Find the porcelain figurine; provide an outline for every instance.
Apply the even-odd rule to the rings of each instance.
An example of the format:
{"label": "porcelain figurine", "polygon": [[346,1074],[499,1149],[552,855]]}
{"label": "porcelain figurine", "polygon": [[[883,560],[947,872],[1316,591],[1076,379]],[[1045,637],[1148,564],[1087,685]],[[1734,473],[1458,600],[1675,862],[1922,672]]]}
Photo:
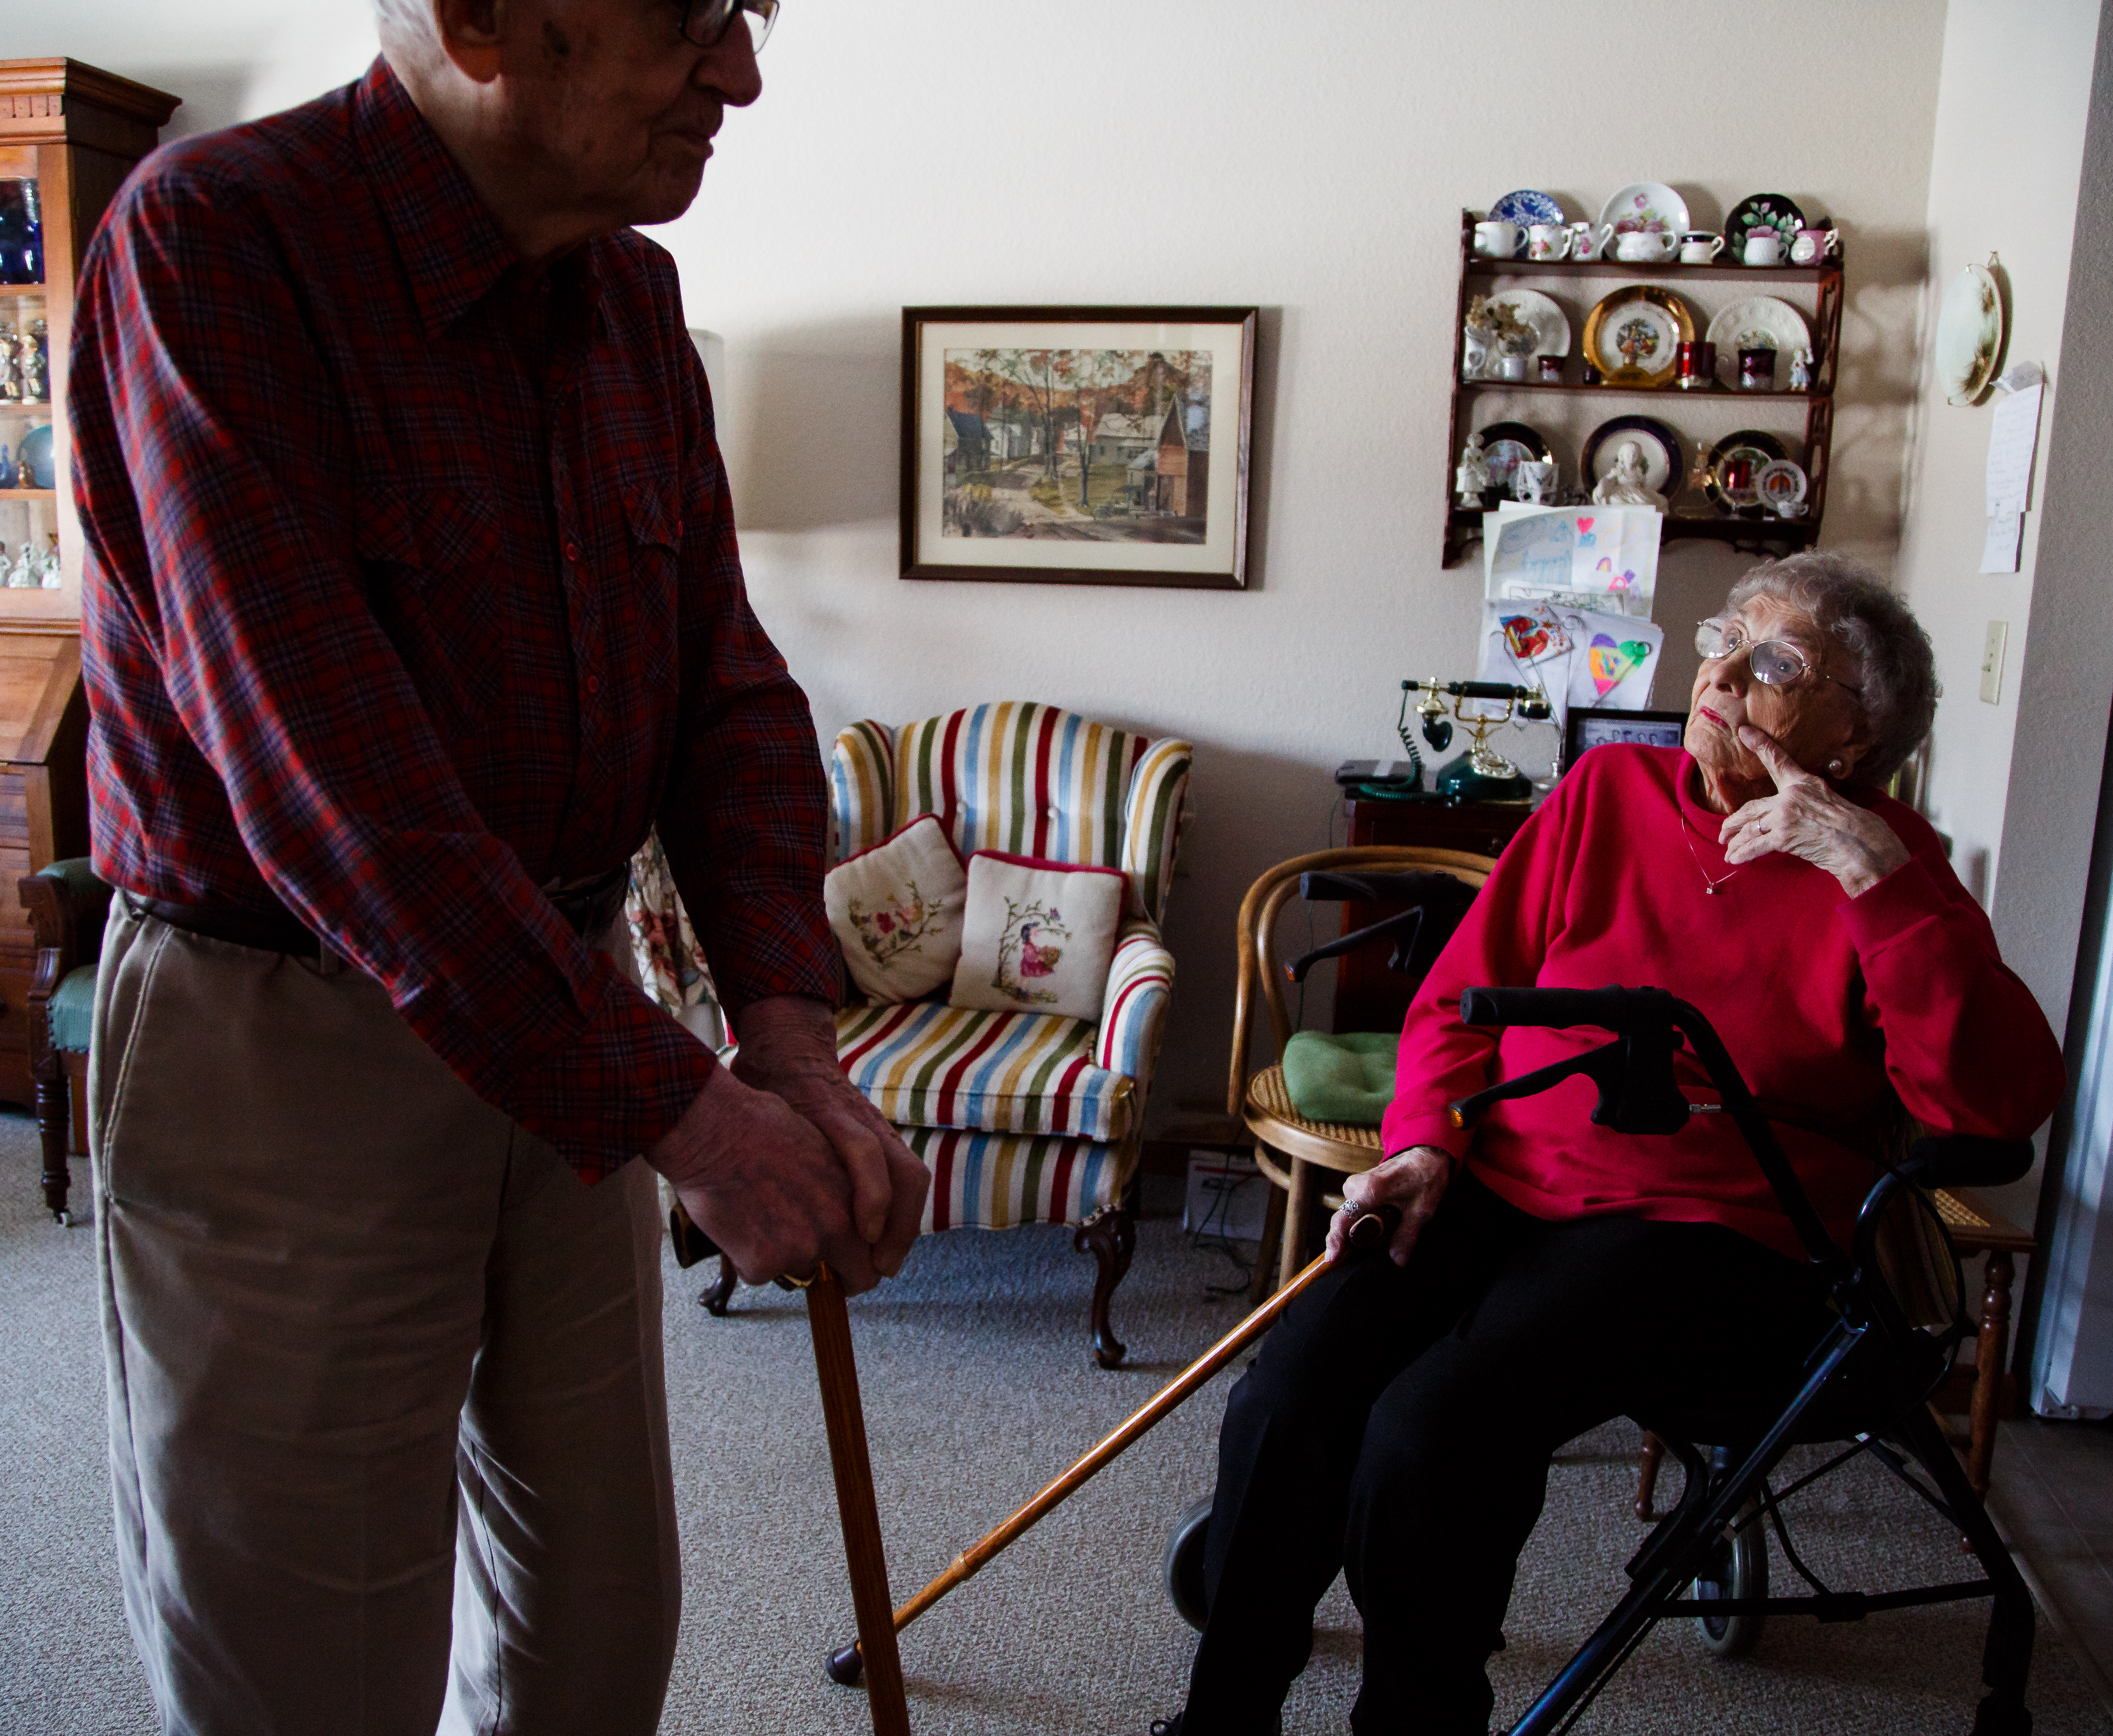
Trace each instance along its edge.
{"label": "porcelain figurine", "polygon": [[20,402],[22,397],[22,381],[20,341],[12,323],[0,321],[0,402]]}
{"label": "porcelain figurine", "polygon": [[1481,494],[1492,485],[1490,467],[1483,449],[1483,441],[1478,434],[1470,434],[1463,447],[1456,473],[1456,486],[1461,507],[1476,508],[1482,507]]}
{"label": "porcelain figurine", "polygon": [[48,322],[41,317],[32,321],[27,336],[19,341],[22,355],[23,396],[27,402],[48,403],[50,398]]}
{"label": "porcelain figurine", "polygon": [[35,582],[31,568],[32,552],[30,544],[25,540],[21,544],[19,558],[7,576],[7,588],[32,588]]}
{"label": "porcelain figurine", "polygon": [[1645,480],[1644,460],[1641,447],[1634,441],[1623,441],[1616,452],[1613,465],[1595,487],[1593,497],[1595,504],[1622,506],[1631,505],[1651,507],[1663,513],[1668,509],[1664,496],[1649,487]]}
{"label": "porcelain figurine", "polygon": [[1793,390],[1809,390],[1813,385],[1812,354],[1809,349],[1800,347],[1792,352],[1789,379],[1790,389]]}
{"label": "porcelain figurine", "polygon": [[41,588],[48,590],[57,590],[63,588],[63,566],[57,533],[52,533],[42,567],[39,580]]}

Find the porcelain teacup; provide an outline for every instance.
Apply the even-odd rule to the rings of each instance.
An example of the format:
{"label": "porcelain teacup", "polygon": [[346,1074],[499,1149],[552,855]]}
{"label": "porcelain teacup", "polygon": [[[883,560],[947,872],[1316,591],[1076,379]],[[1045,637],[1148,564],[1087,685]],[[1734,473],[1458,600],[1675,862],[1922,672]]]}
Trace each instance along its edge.
{"label": "porcelain teacup", "polygon": [[1775,267],[1783,263],[1786,252],[1782,236],[1774,230],[1757,229],[1748,233],[1742,251],[1743,263],[1750,267]]}
{"label": "porcelain teacup", "polygon": [[1559,223],[1536,223],[1527,229],[1528,257],[1536,261],[1562,260],[1570,253],[1572,240],[1572,233],[1567,226]]}
{"label": "porcelain teacup", "polygon": [[1475,252],[1482,256],[1499,258],[1511,258],[1516,251],[1520,235],[1519,226],[1503,220],[1482,220],[1475,224]]}
{"label": "porcelain teacup", "polygon": [[1707,264],[1712,262],[1722,251],[1725,244],[1723,236],[1709,232],[1688,232],[1682,239],[1679,257],[1682,262],[1690,264]]}
{"label": "porcelain teacup", "polygon": [[1678,237],[1670,233],[1641,230],[1622,233],[1613,242],[1617,259],[1629,262],[1661,262],[1669,260],[1681,244]]}
{"label": "porcelain teacup", "polygon": [[1824,257],[1831,256],[1838,247],[1838,230],[1801,229],[1791,247],[1790,256],[1792,262],[1802,265],[1812,263]]}
{"label": "porcelain teacup", "polygon": [[1595,226],[1587,221],[1581,221],[1570,225],[1572,238],[1570,257],[1575,261],[1589,262],[1597,260],[1613,234],[1612,225]]}

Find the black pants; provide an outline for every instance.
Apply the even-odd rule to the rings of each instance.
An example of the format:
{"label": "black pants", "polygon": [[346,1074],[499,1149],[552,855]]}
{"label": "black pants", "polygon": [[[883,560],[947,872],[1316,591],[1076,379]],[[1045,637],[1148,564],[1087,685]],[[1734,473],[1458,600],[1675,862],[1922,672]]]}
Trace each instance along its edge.
{"label": "black pants", "polygon": [[1277,1324],[1228,1401],[1207,1553],[1207,1622],[1193,1665],[1183,1736],[1241,1736],[1271,1731],[1289,1687],[1308,1660],[1314,1607],[1340,1570],[1364,1620],[1364,1674],[1351,1725],[1362,1736],[1483,1736],[1494,1699],[1484,1669],[1499,1634],[1520,1552],[1538,1520],[1552,1456],[1563,1442],[1614,1416],[1669,1406],[1785,1403],[1828,1320],[1820,1287],[1803,1266],[1725,1228],[1611,1217],[1547,1223],[1513,1208],[1463,1172],[1455,1178],[1404,1269],[1381,1255],[1338,1266],[1315,1283]]}

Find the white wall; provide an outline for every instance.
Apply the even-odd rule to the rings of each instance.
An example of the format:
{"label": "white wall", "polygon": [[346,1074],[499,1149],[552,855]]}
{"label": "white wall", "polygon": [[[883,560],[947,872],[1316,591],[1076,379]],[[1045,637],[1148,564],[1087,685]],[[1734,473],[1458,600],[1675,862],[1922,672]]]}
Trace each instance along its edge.
{"label": "white wall", "polygon": [[[1998,253],[2009,295],[2008,360],[2037,360],[2051,376],[2041,421],[2043,441],[2063,385],[2055,371],[2063,335],[2079,181],[2101,0],[1951,0],[1931,157],[1928,215],[1931,265],[1924,317],[1928,330],[1944,289],[1964,267]],[[1993,399],[1972,408],[1951,406],[1934,385],[1932,344],[1924,343],[1900,572],[1903,590],[1932,635],[1947,695],[1933,736],[1927,797],[1932,819],[1954,840],[1954,863],[1985,902],[2002,903],[1997,871],[2043,513],[2044,464],[2028,518],[2019,572],[2007,576],[1978,574],[1985,526],[1983,479]],[[2001,703],[1992,708],[1977,698],[1985,629],[1992,618],[2010,627]],[[2059,1027],[2074,957],[2074,934],[2057,982],[2037,982]]]}
{"label": "white wall", "polygon": [[[1472,569],[1441,570],[1439,556],[1458,213],[1517,186],[1543,186],[1582,215],[1632,179],[1671,180],[1707,226],[1748,193],[1778,189],[1842,221],[1852,258],[1832,540],[1851,540],[1891,566],[1901,494],[1942,5],[1791,3],[1771,14],[1770,31],[1805,45],[1794,77],[1621,80],[1606,45],[1638,19],[1625,4],[1524,4],[1503,9],[1503,39],[1532,48],[1513,71],[1471,8],[1365,2],[1298,12],[1250,0],[1086,0],[1066,7],[934,0],[908,15],[862,0],[793,0],[768,52],[762,102],[729,121],[696,210],[661,235],[681,261],[691,319],[728,337],[723,427],[755,598],[812,696],[824,734],[862,714],[896,722],[988,696],[1035,696],[1196,741],[1198,816],[1170,927],[1183,976],[1157,1110],[1220,1099],[1230,1014],[1233,919],[1241,891],[1266,863],[1328,842],[1330,765],[1347,755],[1387,754],[1402,675],[1468,672],[1478,587]],[[1240,595],[903,583],[896,576],[897,380],[903,303],[1026,302],[1256,302],[1266,309],[1256,450],[1255,590]],[[1729,70],[1751,57],[1750,21],[1714,5],[1676,4],[1653,16],[1682,66]],[[1659,612],[1677,643],[1744,563],[1690,547],[1676,556]],[[1683,647],[1660,686],[1680,704],[1694,661]]]}
{"label": "white wall", "polygon": [[[765,58],[762,102],[729,120],[696,210],[659,235],[681,262],[689,321],[727,338],[723,428],[755,603],[811,695],[823,736],[862,714],[896,722],[985,697],[1036,697],[1197,742],[1197,819],[1170,929],[1183,973],[1158,1109],[1218,1098],[1230,1009],[1232,922],[1240,891],[1265,864],[1326,842],[1335,761],[1387,752],[1403,674],[1467,672],[1476,613],[1473,569],[1440,570],[1439,555],[1458,212],[1520,185],[1546,188],[1581,216],[1630,180],[1670,180],[1706,227],[1747,193],[1778,189],[1841,221],[1851,260],[1829,538],[1892,564],[1914,385],[1943,0],[1777,0],[1758,61],[1753,18],[1709,0],[1671,0],[1645,15],[1618,0],[1516,0],[1492,14],[1433,0],[1346,0],[1304,10],[1251,0],[791,0]],[[907,303],[1253,302],[1265,308],[1256,438],[1253,589],[1243,595],[900,582],[895,522],[899,308]],[[363,0],[304,0],[299,25],[266,0],[97,0],[69,11],[0,0],[0,37],[10,54],[66,52],[191,97],[178,123],[193,127],[260,112],[358,72],[371,39]],[[1670,557],[1659,612],[1673,645],[1659,696],[1679,704],[1694,664],[1682,640],[1743,563],[1724,550],[1686,548]]]}
{"label": "white wall", "polygon": [[[1902,587],[1932,635],[1946,695],[1933,736],[1927,802],[1933,821],[1954,840],[1954,864],[1988,906],[2006,958],[2032,987],[2059,1034],[2067,1020],[2089,863],[2113,668],[2106,645],[2105,577],[2096,514],[2109,479],[2102,447],[2113,435],[2113,358],[2073,370],[2065,358],[2090,333],[2072,294],[2072,236],[2085,237],[2077,285],[2097,284],[2098,228],[2081,220],[2078,202],[2102,18],[2100,0],[1951,0],[1937,105],[1928,210],[1933,262],[1924,306],[1927,330],[1945,288],[1963,267],[1999,253],[2010,299],[2007,361],[2036,360],[2049,374],[2039,463],[2018,574],[1980,576],[1987,442],[1993,403],[1954,408],[1935,387],[1926,341],[1901,559]],[[2010,624],[2000,704],[1978,699],[1984,634],[1990,619]],[[1995,1197],[2015,1220],[2032,1224],[2042,1182],[2040,1168]],[[2065,462],[2083,467],[2065,485],[2057,481]]]}

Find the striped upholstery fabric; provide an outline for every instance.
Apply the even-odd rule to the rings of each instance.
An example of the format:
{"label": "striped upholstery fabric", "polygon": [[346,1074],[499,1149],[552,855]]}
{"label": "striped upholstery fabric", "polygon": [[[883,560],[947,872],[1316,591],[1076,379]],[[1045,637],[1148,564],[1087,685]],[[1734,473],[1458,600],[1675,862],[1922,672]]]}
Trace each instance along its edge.
{"label": "striped upholstery fabric", "polygon": [[988,849],[1122,870],[1130,877],[1129,914],[1162,921],[1193,751],[1188,743],[1171,738],[1154,741],[1042,704],[993,702],[891,729],[870,721],[852,725],[837,737],[831,771],[837,860],[883,839],[920,813],[938,813],[963,854]]}
{"label": "striped upholstery fabric", "polygon": [[1116,1146],[1084,1140],[924,1128],[904,1128],[905,1141],[932,1170],[933,1182],[922,1227],[924,1233],[960,1228],[1007,1228],[1033,1223],[1079,1223],[1120,1200],[1136,1167],[1139,1150],[1133,1141]]}
{"label": "striped upholstery fabric", "polygon": [[1127,799],[1120,865],[1130,879],[1130,914],[1163,923],[1181,826],[1184,821],[1193,750],[1188,741],[1164,737],[1149,744],[1134,771]]}
{"label": "striped upholstery fabric", "polygon": [[835,834],[834,861],[838,862],[884,841],[895,828],[891,821],[893,808],[894,769],[893,733],[879,723],[863,722],[852,725],[837,736],[832,757],[831,777],[833,830]]}
{"label": "striped upholstery fabric", "polygon": [[1137,1096],[1132,1078],[1095,1065],[1095,1028],[1084,1021],[1033,1014],[983,1011],[923,1003],[848,1007],[837,1016],[838,1055],[847,1073],[869,1100],[897,1125],[1009,1133],[1063,1135],[1105,1141],[1121,1141],[1131,1129]]}
{"label": "striped upholstery fabric", "polygon": [[1127,923],[1120,932],[1111,964],[1093,1058],[1098,1067],[1134,1081],[1139,1101],[1145,1096],[1171,999],[1175,962],[1152,924],[1139,920]]}

